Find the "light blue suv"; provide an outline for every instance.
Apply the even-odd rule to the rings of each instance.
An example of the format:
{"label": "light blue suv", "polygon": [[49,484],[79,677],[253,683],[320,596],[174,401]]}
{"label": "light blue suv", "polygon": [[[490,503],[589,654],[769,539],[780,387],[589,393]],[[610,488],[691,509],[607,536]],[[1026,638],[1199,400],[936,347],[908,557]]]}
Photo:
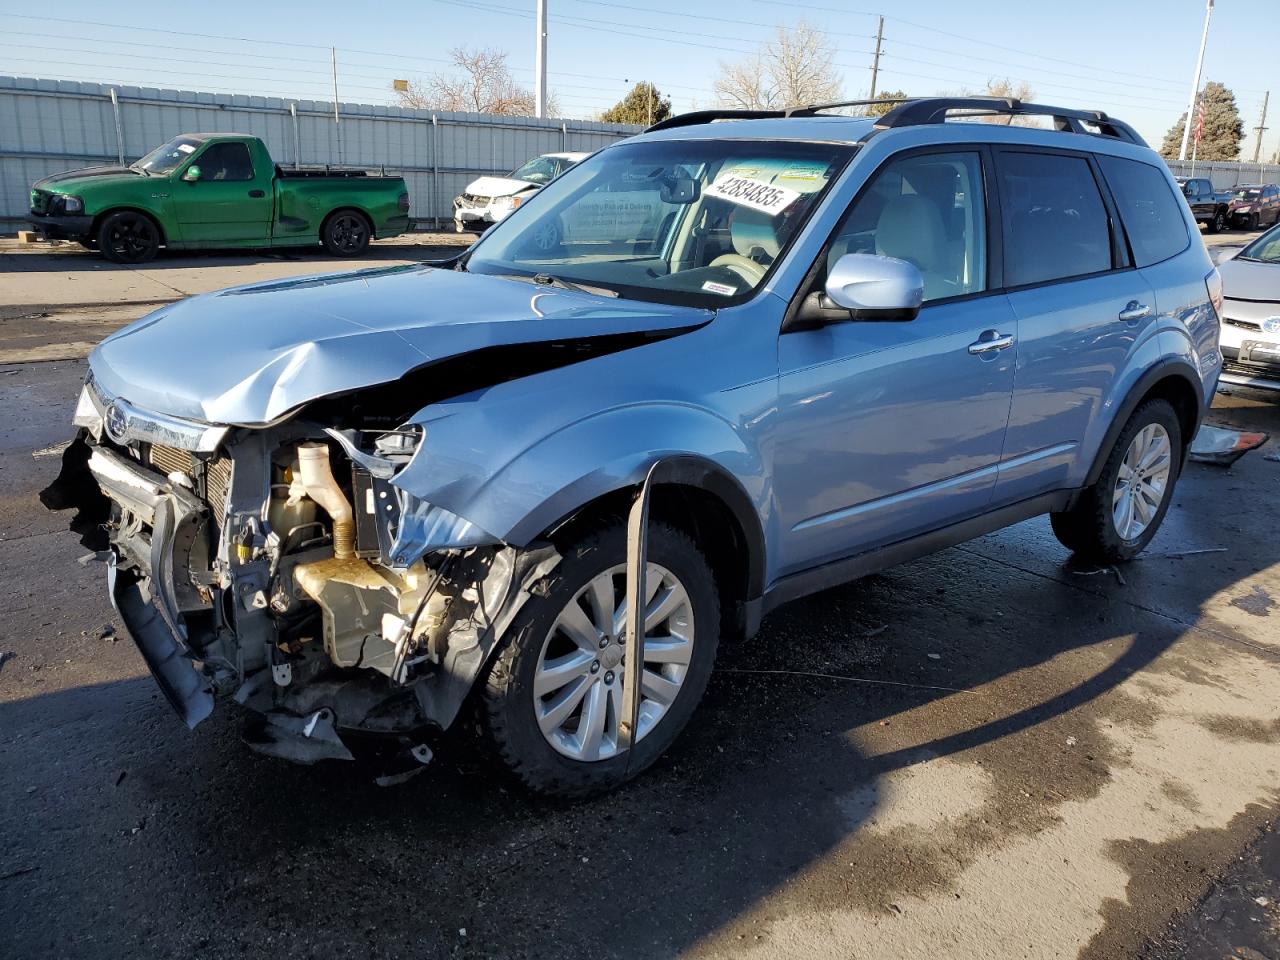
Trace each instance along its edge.
{"label": "light blue suv", "polygon": [[[78,510],[73,525],[91,548],[109,551],[111,597],[167,697],[193,727],[224,693],[250,710],[246,739],[260,752],[309,763],[371,748],[406,773],[429,758],[431,738],[471,711],[502,758],[532,789],[575,796],[615,785],[651,764],[674,740],[702,696],[720,642],[748,638],[778,604],[1045,512],[1063,544],[1092,560],[1129,560],[1155,535],[1219,373],[1220,282],[1167,168],[1129,127],[1102,114],[990,99],[906,100],[879,119],[831,115],[830,108],[686,114],[601,151],[556,179],[455,261],[251,285],[169,305],[99,344],[75,416],[81,430],[44,502]],[[953,120],[1045,117],[1053,129]]]}

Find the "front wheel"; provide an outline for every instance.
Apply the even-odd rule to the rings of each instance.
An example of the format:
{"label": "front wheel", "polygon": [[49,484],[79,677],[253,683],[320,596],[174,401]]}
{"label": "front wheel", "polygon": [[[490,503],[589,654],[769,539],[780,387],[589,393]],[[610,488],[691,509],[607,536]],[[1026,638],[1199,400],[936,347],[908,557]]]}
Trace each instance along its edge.
{"label": "front wheel", "polygon": [[1083,492],[1074,508],[1050,515],[1053,531],[1062,544],[1087,559],[1105,563],[1128,561],[1141,552],[1155,535],[1169,507],[1182,461],[1183,442],[1180,422],[1172,405],[1164,399],[1152,399],[1139,406],[1121,431],[1097,481]]}
{"label": "front wheel", "polygon": [[550,795],[583,796],[616,787],[654,763],[686,724],[705,690],[715,659],[719,628],[719,605],[714,579],[702,554],[686,534],[660,523],[653,524],[649,534],[644,657],[637,736],[630,763],[617,741],[623,700],[626,548],[625,526],[619,521],[586,536],[567,549],[545,588],[533,594],[510,626],[484,681],[481,720],[501,759],[531,790]]}
{"label": "front wheel", "polygon": [[121,211],[108,215],[100,224],[96,238],[97,247],[106,258],[114,262],[132,264],[146,262],[154,258],[160,246],[160,232],[153,220],[144,214],[132,211]]}
{"label": "front wheel", "polygon": [[327,252],[334,256],[355,257],[363,255],[369,247],[372,232],[369,222],[362,213],[354,210],[338,210],[326,219],[321,231],[321,241]]}

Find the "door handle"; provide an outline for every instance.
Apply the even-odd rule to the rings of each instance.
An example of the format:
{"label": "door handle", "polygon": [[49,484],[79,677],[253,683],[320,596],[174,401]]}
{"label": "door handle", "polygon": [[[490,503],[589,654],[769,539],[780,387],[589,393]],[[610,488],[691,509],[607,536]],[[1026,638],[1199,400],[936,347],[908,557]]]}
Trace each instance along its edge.
{"label": "door handle", "polygon": [[262,189],[253,189],[248,192],[249,197],[254,198],[262,198],[266,195]]}
{"label": "door handle", "polygon": [[990,352],[1003,350],[1012,346],[1015,342],[1015,335],[1001,334],[995,330],[988,330],[983,332],[978,340],[968,346],[968,352],[972,355],[978,355]]}
{"label": "door handle", "polygon": [[1118,313],[1118,318],[1122,321],[1131,323],[1143,319],[1151,314],[1151,310],[1149,306],[1145,304],[1140,304],[1137,300],[1132,300]]}

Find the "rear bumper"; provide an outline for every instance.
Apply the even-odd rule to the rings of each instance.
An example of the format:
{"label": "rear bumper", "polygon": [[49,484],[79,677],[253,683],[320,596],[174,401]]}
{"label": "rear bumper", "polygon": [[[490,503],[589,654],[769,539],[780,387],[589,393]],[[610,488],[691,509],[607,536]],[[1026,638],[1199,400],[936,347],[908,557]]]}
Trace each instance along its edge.
{"label": "rear bumper", "polygon": [[376,238],[381,239],[398,236],[408,232],[410,223],[409,215],[405,214],[388,218],[376,232]]}
{"label": "rear bumper", "polygon": [[33,211],[29,214],[32,224],[49,239],[84,240],[89,238],[92,229],[93,217],[85,215],[58,215],[38,214]]}

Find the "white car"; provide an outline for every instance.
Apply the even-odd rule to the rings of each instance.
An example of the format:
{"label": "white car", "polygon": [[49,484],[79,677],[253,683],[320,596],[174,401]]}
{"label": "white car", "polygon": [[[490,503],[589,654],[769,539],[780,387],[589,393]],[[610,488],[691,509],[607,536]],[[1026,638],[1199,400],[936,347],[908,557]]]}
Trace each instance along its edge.
{"label": "white car", "polygon": [[454,200],[454,221],[457,232],[481,232],[502,219],[549,182],[588,156],[585,152],[547,153],[529,160],[506,177],[484,176],[471,182],[463,194]]}
{"label": "white car", "polygon": [[1276,225],[1243,248],[1237,256],[1219,265],[1224,295],[1220,341],[1225,364],[1219,382],[1280,391],[1280,225]]}

